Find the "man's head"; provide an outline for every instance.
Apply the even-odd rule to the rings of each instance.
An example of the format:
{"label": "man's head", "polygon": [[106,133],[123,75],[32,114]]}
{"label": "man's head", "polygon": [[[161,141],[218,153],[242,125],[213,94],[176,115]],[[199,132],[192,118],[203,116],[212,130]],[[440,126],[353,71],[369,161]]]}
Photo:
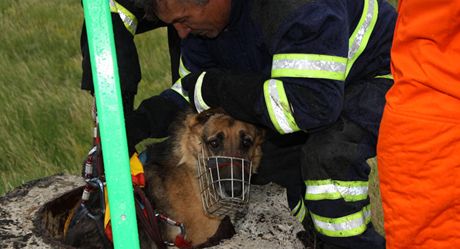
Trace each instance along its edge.
{"label": "man's head", "polygon": [[182,39],[187,37],[190,34],[199,35],[204,37],[213,38],[217,36],[228,24],[231,10],[231,0],[153,0],[155,13],[159,19],[166,23],[173,25]]}

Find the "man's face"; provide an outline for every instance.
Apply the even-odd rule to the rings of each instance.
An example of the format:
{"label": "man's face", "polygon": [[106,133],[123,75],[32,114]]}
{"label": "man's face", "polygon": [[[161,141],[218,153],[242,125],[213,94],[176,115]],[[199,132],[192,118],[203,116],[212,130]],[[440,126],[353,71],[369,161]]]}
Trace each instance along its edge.
{"label": "man's face", "polygon": [[231,0],[211,0],[207,3],[202,5],[197,4],[192,0],[188,1],[180,0],[158,0],[157,16],[164,22],[173,25],[182,39],[186,38],[190,33],[196,35],[211,38],[216,37],[228,24],[231,7]]}

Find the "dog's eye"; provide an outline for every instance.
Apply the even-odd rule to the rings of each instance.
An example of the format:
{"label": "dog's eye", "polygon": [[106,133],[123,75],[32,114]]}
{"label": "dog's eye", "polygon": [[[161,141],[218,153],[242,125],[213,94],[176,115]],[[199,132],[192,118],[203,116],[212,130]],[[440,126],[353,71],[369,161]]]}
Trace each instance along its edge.
{"label": "dog's eye", "polygon": [[248,137],[243,137],[242,141],[242,145],[247,148],[251,147],[253,145],[253,141],[252,138]]}
{"label": "dog's eye", "polygon": [[216,149],[218,148],[220,144],[218,139],[212,139],[207,142],[210,147]]}

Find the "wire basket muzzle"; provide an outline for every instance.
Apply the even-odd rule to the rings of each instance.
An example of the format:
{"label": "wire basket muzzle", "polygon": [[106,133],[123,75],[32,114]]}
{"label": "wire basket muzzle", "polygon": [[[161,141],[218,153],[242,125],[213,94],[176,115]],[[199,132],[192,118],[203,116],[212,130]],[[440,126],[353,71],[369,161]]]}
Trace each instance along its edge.
{"label": "wire basket muzzle", "polygon": [[232,217],[237,213],[245,212],[248,206],[250,190],[250,180],[252,172],[252,165],[251,161],[242,158],[219,156],[212,156],[208,157],[202,156],[198,161],[198,177],[200,188],[200,192],[204,210],[209,216],[223,217],[227,215]]}

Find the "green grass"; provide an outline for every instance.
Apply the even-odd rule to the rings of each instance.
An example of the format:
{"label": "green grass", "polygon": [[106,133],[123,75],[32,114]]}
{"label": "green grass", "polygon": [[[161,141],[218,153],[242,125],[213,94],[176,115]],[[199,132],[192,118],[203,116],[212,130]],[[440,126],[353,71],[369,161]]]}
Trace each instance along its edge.
{"label": "green grass", "polygon": [[[0,0],[0,7],[0,76],[0,195],[27,181],[49,175],[63,172],[77,174],[80,170],[80,165],[92,142],[92,122],[90,114],[92,99],[90,95],[80,89],[81,69],[81,59],[79,43],[83,14],[80,1],[70,0],[25,0],[21,1],[9,0]],[[170,84],[169,61],[164,29],[136,36],[142,62],[144,79],[140,86],[140,93],[136,101],[156,93]]]}

